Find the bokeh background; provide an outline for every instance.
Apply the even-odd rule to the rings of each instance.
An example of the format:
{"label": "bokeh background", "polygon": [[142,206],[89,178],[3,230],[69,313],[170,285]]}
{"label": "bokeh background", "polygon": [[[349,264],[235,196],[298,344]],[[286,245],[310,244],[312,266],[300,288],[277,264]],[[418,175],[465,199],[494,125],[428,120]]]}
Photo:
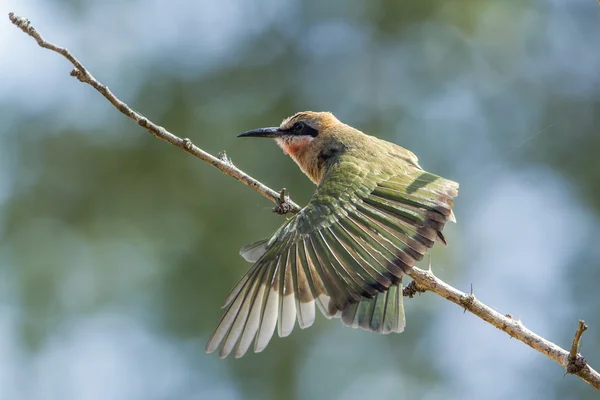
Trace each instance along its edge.
{"label": "bokeh background", "polygon": [[119,113],[95,91],[68,76],[72,66],[59,55],[40,48],[6,19],[8,11],[27,16],[47,39],[68,48],[125,102],[181,137],[188,137],[212,154],[225,149],[235,164],[275,189],[286,187],[296,201],[304,205],[315,188],[271,141],[235,139],[238,132],[275,124],[298,110],[331,110],[343,121],[415,151],[424,168],[461,183],[456,209],[458,224],[446,227],[449,247],[433,249],[432,268],[439,277],[467,292],[472,284],[478,298],[502,312],[521,318],[525,325],[563,347],[569,347],[579,318],[591,326],[583,339],[583,354],[592,365],[600,369],[600,311],[598,227],[600,208],[600,6],[593,0],[349,0],[332,4],[318,0],[123,1],[61,0],[2,0],[0,30],[0,399],[351,399],[355,398],[468,399],[593,399],[599,393],[549,359],[431,293],[406,301],[408,327],[402,335],[381,336],[344,328],[341,323],[319,317],[313,327],[273,341],[264,352],[238,360],[203,354],[205,342],[220,318],[222,300],[249,266],[237,253],[244,244],[269,236],[282,222],[266,199],[210,166],[156,139]]}

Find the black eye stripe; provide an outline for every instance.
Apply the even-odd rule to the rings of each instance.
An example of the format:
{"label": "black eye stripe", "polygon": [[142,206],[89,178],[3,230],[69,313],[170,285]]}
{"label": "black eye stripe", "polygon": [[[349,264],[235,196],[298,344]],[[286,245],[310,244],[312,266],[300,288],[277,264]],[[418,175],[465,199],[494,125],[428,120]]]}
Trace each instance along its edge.
{"label": "black eye stripe", "polygon": [[298,121],[300,122],[297,122],[291,127],[285,130],[285,132],[291,135],[306,136],[316,137],[318,135],[318,131],[314,128],[305,123]]}

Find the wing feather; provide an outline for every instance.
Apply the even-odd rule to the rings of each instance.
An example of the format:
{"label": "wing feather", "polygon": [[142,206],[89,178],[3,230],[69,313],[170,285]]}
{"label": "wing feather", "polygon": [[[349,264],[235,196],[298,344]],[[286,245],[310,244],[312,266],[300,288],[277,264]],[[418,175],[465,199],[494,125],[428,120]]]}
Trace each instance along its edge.
{"label": "wing feather", "polygon": [[277,323],[279,298],[278,281],[278,275],[280,268],[280,257],[277,258],[271,267],[272,270],[269,276],[267,293],[262,310],[260,324],[256,338],[254,348],[255,353],[262,352],[272,337]]}
{"label": "wing feather", "polygon": [[292,332],[296,318],[296,303],[290,259],[290,249],[288,249],[287,253],[284,253],[285,257],[282,263],[280,287],[280,300],[278,324],[278,333],[280,337],[286,337]]}
{"label": "wing feather", "polygon": [[298,248],[297,252],[298,256],[297,261],[301,266],[305,276],[307,277],[307,282],[311,291],[311,294],[322,314],[328,318],[333,317],[327,312],[330,299],[328,293],[325,288],[325,285],[317,272],[312,265],[308,256],[308,251],[303,240],[298,242]]}
{"label": "wing feather", "polygon": [[442,230],[446,222],[455,220],[452,209],[459,184],[421,170],[418,164],[406,164],[406,159],[396,165],[390,162],[386,170],[370,170],[360,163],[347,160],[332,165],[308,205],[281,227],[270,240],[257,242],[242,249],[241,253],[246,259],[255,263],[230,292],[225,301],[225,313],[207,345],[206,352],[213,352],[223,343],[220,354],[223,358],[235,350],[235,357],[242,357],[254,339],[254,352],[260,352],[267,346],[277,328],[278,335],[283,338],[293,331],[297,319],[299,328],[311,327],[315,319],[315,304],[326,318],[339,317],[346,326],[382,333],[402,332],[405,325],[401,279],[437,241],[445,242]]}
{"label": "wing feather", "polygon": [[260,282],[250,308],[250,312],[244,330],[241,335],[240,340],[236,348],[235,357],[238,358],[243,356],[249,348],[257,332],[260,325],[261,309],[262,311],[264,295],[267,289],[266,281],[267,269],[263,269]]}
{"label": "wing feather", "polygon": [[[399,229],[394,230],[394,226],[400,225],[387,215],[371,207],[360,207],[357,213],[361,220],[368,224],[370,228],[374,230],[398,251],[402,252],[412,259],[411,261],[404,261],[412,267],[415,262],[420,261],[427,249],[424,245],[406,235]],[[435,237],[435,232],[432,230],[431,235]]]}
{"label": "wing feather", "polygon": [[296,307],[298,324],[301,329],[307,328],[314,323],[315,315],[315,302],[313,292],[311,289],[311,285],[305,273],[305,268],[301,266],[298,266],[298,248],[295,243],[290,250],[290,257],[288,257],[293,283],[293,288],[295,295]]}
{"label": "wing feather", "polygon": [[384,272],[378,270],[371,265],[372,260],[366,261],[365,254],[361,249],[359,244],[355,242],[339,224],[337,224],[324,230],[330,244],[340,259],[340,263],[349,267],[356,271],[365,282],[371,287],[377,291],[384,291],[388,289],[391,284],[391,280],[385,276]]}
{"label": "wing feather", "polygon": [[358,215],[351,215],[347,220],[352,223],[346,226],[351,228],[356,238],[362,241],[375,251],[372,254],[380,257],[382,263],[394,277],[398,279],[403,277],[404,271],[410,267],[403,260],[397,259],[393,245],[380,236],[377,227],[372,224],[368,219],[362,218]]}
{"label": "wing feather", "polygon": [[[319,244],[321,253],[323,255],[323,259],[330,265],[332,270],[337,272],[340,277],[344,282],[344,286],[350,290],[355,300],[360,300],[361,297],[373,297],[378,291],[374,288],[362,277],[358,273],[354,268],[352,264],[346,264],[341,261],[338,254],[333,248],[335,239],[330,236],[328,227],[318,231],[315,235],[316,240]],[[329,242],[326,238],[329,237]]]}
{"label": "wing feather", "polygon": [[[305,248],[307,252],[310,269],[315,271],[316,273],[321,279],[325,287],[325,292],[329,297],[328,303],[322,305],[326,306],[327,313],[334,314],[336,310],[341,310],[345,308],[349,302],[350,299],[346,298],[344,294],[345,290],[343,283],[336,273],[323,266],[314,245],[312,236],[304,240]],[[349,297],[356,296],[356,295],[350,292]]]}

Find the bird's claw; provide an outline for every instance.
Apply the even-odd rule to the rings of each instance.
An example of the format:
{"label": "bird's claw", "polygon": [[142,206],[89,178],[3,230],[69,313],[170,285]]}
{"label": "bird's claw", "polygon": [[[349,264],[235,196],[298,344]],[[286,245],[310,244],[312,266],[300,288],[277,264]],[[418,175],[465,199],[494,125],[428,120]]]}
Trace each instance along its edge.
{"label": "bird's claw", "polygon": [[291,205],[288,201],[288,197],[286,195],[286,188],[283,188],[280,193],[280,196],[278,200],[277,205],[273,208],[273,212],[279,215],[284,215],[292,211],[293,207]]}

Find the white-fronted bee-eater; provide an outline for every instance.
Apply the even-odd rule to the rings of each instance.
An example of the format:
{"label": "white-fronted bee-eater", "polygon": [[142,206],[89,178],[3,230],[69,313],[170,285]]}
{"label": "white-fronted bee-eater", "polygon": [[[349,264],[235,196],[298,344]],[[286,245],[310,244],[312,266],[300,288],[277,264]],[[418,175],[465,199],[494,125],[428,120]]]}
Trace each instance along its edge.
{"label": "white-fronted bee-eater", "polygon": [[452,210],[459,184],[423,170],[412,152],[397,145],[366,134],[341,122],[329,112],[300,112],[284,120],[279,127],[263,128],[246,132],[238,136],[273,138],[283,150],[318,187],[306,206],[280,227],[271,238],[244,247],[239,253],[253,265],[232,290],[224,302],[225,313],[208,342],[206,350],[209,354],[221,346],[220,356],[225,357],[233,352],[236,357],[244,356],[253,341],[255,353],[264,350],[277,328],[279,337],[289,336],[297,321],[300,329],[313,325],[317,307],[326,318],[339,318],[347,326],[382,333],[403,332],[405,324],[402,290],[402,279],[437,241],[446,244],[442,231],[446,222],[455,220]]}

